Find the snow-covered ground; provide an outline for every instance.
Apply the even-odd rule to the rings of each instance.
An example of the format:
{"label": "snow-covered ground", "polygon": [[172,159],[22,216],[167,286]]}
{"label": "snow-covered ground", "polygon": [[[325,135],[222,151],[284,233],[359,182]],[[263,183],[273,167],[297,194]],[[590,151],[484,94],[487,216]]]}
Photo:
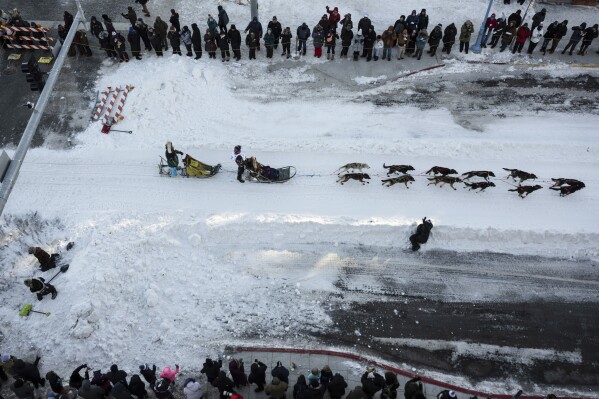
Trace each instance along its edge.
{"label": "snow-covered ground", "polygon": [[[48,369],[85,361],[103,365],[126,358],[131,367],[147,360],[196,364],[204,355],[218,353],[225,344],[249,337],[281,341],[306,339],[294,331],[326,329],[330,323],[324,295],[337,292],[336,248],[363,245],[397,249],[395,257],[403,257],[416,222],[427,215],[435,225],[431,239],[423,250],[489,251],[580,259],[599,258],[599,139],[595,133],[599,116],[582,114],[571,115],[530,112],[518,117],[489,118],[482,132],[467,129],[443,108],[427,110],[404,106],[378,107],[364,100],[365,96],[396,91],[413,79],[443,80],[450,73],[466,74],[480,67],[457,62],[449,67],[399,80],[403,72],[390,69],[385,75],[354,76],[355,87],[332,86],[312,87],[318,80],[311,67],[324,61],[276,61],[277,68],[262,60],[236,67],[218,62],[198,62],[186,57],[149,58],[141,62],[114,66],[107,61],[95,88],[128,84],[135,86],[125,105],[124,120],[114,128],[134,131],[132,135],[116,132],[100,134],[101,123],[94,123],[72,139],[74,147],[67,151],[39,148],[29,152],[1,223],[0,254],[1,318],[4,322],[3,352],[23,353],[31,346],[42,353]],[[34,299],[20,280],[37,274],[34,259],[25,252],[29,245],[55,248],[74,240],[77,246],[66,256],[72,268],[55,280],[59,298],[34,304],[36,309],[53,312],[50,318],[18,317],[18,308]],[[244,153],[272,166],[295,165],[299,174],[290,182],[278,185],[238,184],[229,154],[235,144],[242,144]],[[179,149],[209,164],[221,163],[224,171],[209,180],[160,177],[156,166],[168,139]],[[496,187],[480,193],[430,186],[422,174],[436,164],[460,171],[491,170],[497,174]],[[522,201],[511,189],[503,168],[518,168],[537,174],[544,188]],[[413,164],[417,181],[407,189],[401,185],[385,188],[379,180],[386,177],[382,164]],[[349,162],[369,163],[370,184],[337,184],[335,170]],[[343,11],[358,15],[367,8],[374,21],[388,16],[388,1],[351,1]],[[547,189],[554,177],[575,178],[586,182],[586,189],[564,198]],[[447,15],[445,2],[438,1],[426,6],[430,13],[461,21],[484,1],[471,1]],[[289,10],[295,24],[314,13],[324,2],[303,1]],[[306,258],[293,247],[312,248],[327,255],[319,259]],[[268,1],[261,3],[261,13],[280,15],[280,6]],[[420,2],[405,1],[401,9],[421,8]],[[189,1],[181,13],[204,8]],[[233,3],[226,3],[231,15],[242,14]],[[485,292],[468,300],[490,300]],[[592,269],[585,276],[593,282],[598,276]],[[534,356],[551,357],[551,352],[541,351]],[[559,76],[562,67],[548,68]]]}

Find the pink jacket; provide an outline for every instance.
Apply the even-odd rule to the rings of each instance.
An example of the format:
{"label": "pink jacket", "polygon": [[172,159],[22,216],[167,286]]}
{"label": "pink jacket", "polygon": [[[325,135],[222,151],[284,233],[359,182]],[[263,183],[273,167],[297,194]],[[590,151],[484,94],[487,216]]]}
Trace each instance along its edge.
{"label": "pink jacket", "polygon": [[160,378],[165,378],[174,383],[175,381],[176,376],[179,371],[179,367],[178,367],[174,370],[170,369],[169,367],[165,367],[159,375]]}

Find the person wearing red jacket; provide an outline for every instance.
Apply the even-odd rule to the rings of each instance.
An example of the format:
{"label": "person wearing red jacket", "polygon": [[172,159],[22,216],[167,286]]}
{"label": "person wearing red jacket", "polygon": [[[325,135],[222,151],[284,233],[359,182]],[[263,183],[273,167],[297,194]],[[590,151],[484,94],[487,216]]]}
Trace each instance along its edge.
{"label": "person wearing red jacket", "polygon": [[512,51],[513,54],[517,53],[515,52],[521,53],[521,51],[527,39],[531,36],[531,32],[528,26],[528,23],[525,23],[518,29],[516,37],[516,42]]}
{"label": "person wearing red jacket", "polygon": [[482,45],[482,47],[486,47],[488,40],[491,36],[492,32],[497,26],[498,24],[495,13],[494,13],[489,17],[487,19],[485,25],[485,32],[483,36]]}
{"label": "person wearing red jacket", "polygon": [[340,14],[338,10],[338,7],[333,7],[335,8],[331,11],[328,6],[326,6],[327,14],[328,12],[329,16],[328,20],[330,28],[336,30],[338,24],[340,20]]}

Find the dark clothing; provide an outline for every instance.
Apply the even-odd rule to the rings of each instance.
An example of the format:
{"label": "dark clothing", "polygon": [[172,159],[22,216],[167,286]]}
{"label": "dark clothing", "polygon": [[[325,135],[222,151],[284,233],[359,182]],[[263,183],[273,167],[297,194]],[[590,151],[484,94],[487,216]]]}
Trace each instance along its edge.
{"label": "dark clothing", "polygon": [[304,395],[304,393],[308,388],[306,381],[306,379],[304,375],[300,375],[298,378],[296,383],[293,388],[293,399],[303,399]]}
{"label": "dark clothing", "polygon": [[244,370],[244,366],[243,362],[237,359],[232,359],[229,363],[229,370],[236,387],[245,386],[248,384],[247,377]]}
{"label": "dark clothing", "polygon": [[45,279],[41,277],[37,278],[31,279],[30,291],[33,293],[36,293],[37,299],[41,301],[45,295],[51,294],[53,299],[56,297],[57,293],[56,289],[50,283],[45,283]]}
{"label": "dark clothing", "polygon": [[54,254],[51,255],[39,247],[34,247],[33,255],[36,257],[40,264],[41,271],[46,271],[56,267],[56,261],[60,255]]}
{"label": "dark clothing", "polygon": [[400,385],[397,376],[394,372],[388,371],[386,371],[384,376],[385,380],[385,389],[389,389],[389,393],[390,399],[396,399],[397,395],[397,389],[398,389]]}
{"label": "dark clothing", "polygon": [[167,50],[168,50],[167,38],[168,32],[168,26],[166,22],[162,20],[161,20],[158,16],[154,24],[154,28],[156,35],[160,37],[162,44],[161,48]]}
{"label": "dark clothing", "polygon": [[121,14],[126,20],[127,18],[133,27],[136,24],[137,20],[137,16],[135,11],[130,7],[127,13],[125,14]]}
{"label": "dark clothing", "polygon": [[255,383],[258,387],[259,390],[263,390],[266,383],[266,373],[267,367],[264,363],[260,362],[254,362],[251,367],[249,376],[248,381],[250,384]]}
{"label": "dark clothing", "polygon": [[34,393],[33,386],[28,382],[23,382],[25,383],[19,385],[16,381],[10,386],[10,388],[19,399],[33,399],[34,397]]}
{"label": "dark clothing", "polygon": [[154,386],[157,380],[156,373],[156,367],[154,364],[151,369],[149,367],[145,367],[142,369],[140,369],[140,372],[144,378],[150,385],[150,386]]}
{"label": "dark clothing", "polygon": [[271,375],[273,378],[275,377],[279,378],[279,380],[288,384],[289,384],[289,370],[283,366],[279,364],[271,370]]}
{"label": "dark clothing", "polygon": [[83,378],[81,377],[80,372],[82,369],[87,367],[87,365],[83,364],[85,365],[81,365],[74,370],[71,375],[69,381],[69,386],[78,389],[80,389],[84,380],[89,380],[89,374],[86,368],[85,377]]}
{"label": "dark clothing", "polygon": [[147,392],[145,388],[145,385],[139,376],[140,375],[134,374],[131,378],[129,384],[129,390],[131,394],[137,396],[138,399],[142,399],[147,396]]}
{"label": "dark clothing", "polygon": [[361,19],[360,20],[358,24],[358,28],[357,32],[360,33],[361,30],[363,34],[367,34],[366,33],[372,25],[371,20],[367,17],[366,16]]}
{"label": "dark clothing", "polygon": [[532,21],[531,31],[534,31],[535,28],[544,21],[546,16],[546,11],[545,13],[544,9],[541,11],[536,13],[532,18],[533,23]]}
{"label": "dark clothing", "polygon": [[170,17],[169,21],[175,28],[177,32],[180,32],[181,28],[180,26],[179,15],[178,13],[174,12],[175,13],[171,13],[171,17]]}
{"label": "dark clothing", "polygon": [[141,42],[139,34],[135,29],[130,29],[128,34],[127,39],[130,44],[131,52],[132,52],[132,56],[137,58],[141,58]]}
{"label": "dark clothing", "polygon": [[227,377],[225,371],[220,371],[218,375],[214,380],[213,385],[216,386],[220,394],[221,399],[225,399],[229,397],[223,393],[228,392],[235,393],[233,381]]}
{"label": "dark clothing", "polygon": [[369,30],[364,36],[363,42],[364,44],[362,57],[367,57],[367,61],[370,61],[372,57],[372,54],[374,46],[376,39],[376,33],[371,27]]}
{"label": "dark clothing", "polygon": [[179,31],[175,31],[171,30],[170,32],[169,30],[167,37],[169,40],[174,54],[182,55],[180,46],[181,46],[180,36],[178,32]]}
{"label": "dark clothing", "polygon": [[81,389],[78,389],[78,395],[84,399],[105,399],[105,390],[99,386],[91,384],[89,380],[85,379],[82,383]]}
{"label": "dark clothing", "polygon": [[124,370],[119,370],[117,366],[116,365],[112,365],[111,367],[111,371],[105,374],[105,377],[110,380],[113,385],[113,386],[118,382],[119,382],[123,383],[126,388],[127,386],[127,374]]}
{"label": "dark clothing", "polygon": [[192,26],[192,46],[196,56],[195,59],[197,59],[201,58],[202,54],[202,35],[197,25],[198,24],[193,23]]}
{"label": "dark clothing", "polygon": [[320,384],[324,385],[328,385],[332,379],[333,378],[333,374],[331,370],[329,368],[328,370],[322,369],[321,371],[320,380]]}
{"label": "dark clothing", "polygon": [[418,17],[418,30],[426,29],[428,28],[429,20],[429,16],[424,13],[424,14],[421,12]]}
{"label": "dark clothing", "polygon": [[345,389],[348,386],[343,376],[338,373],[336,373],[327,386],[331,399],[340,399],[345,393]]}
{"label": "dark clothing", "polygon": [[346,399],[366,399],[368,398],[363,389],[361,386],[357,386],[347,395]]}
{"label": "dark clothing", "polygon": [[258,39],[259,39],[263,36],[263,32],[262,25],[257,19],[258,18],[254,18],[247,26],[245,30],[246,31],[253,32]]}
{"label": "dark clothing", "polygon": [[431,231],[433,227],[433,225],[431,221],[423,217],[421,225],[420,223],[416,229],[416,233],[409,237],[412,244],[412,251],[416,251],[420,248],[420,244],[425,244],[428,240]]}
{"label": "dark clothing", "polygon": [[267,28],[272,30],[271,31],[274,36],[274,48],[276,49],[279,43],[279,41],[281,37],[282,32],[282,28],[280,22],[276,21],[270,21],[268,24]]}
{"label": "dark clothing", "polygon": [[368,378],[370,373],[367,372],[362,375],[361,381],[362,383],[362,388],[367,397],[372,398],[375,393],[383,389],[385,385],[385,379],[381,375],[377,373],[373,373],[375,378]]}
{"label": "dark clothing", "polygon": [[129,391],[126,386],[122,381],[117,381],[119,382],[116,382],[111,390],[111,396],[115,399],[133,399]]}
{"label": "dark clothing", "polygon": [[149,39],[151,43],[151,44],[155,51],[157,56],[161,56],[163,55],[162,46],[162,40],[160,36],[156,34],[150,33],[149,35]]}
{"label": "dark clothing", "polygon": [[416,377],[406,382],[406,384],[404,388],[404,395],[405,399],[410,399],[414,398],[416,394],[422,393],[422,384],[419,377]]}
{"label": "dark clothing", "polygon": [[508,18],[507,22],[508,24],[513,21],[516,28],[519,27],[522,22],[522,18],[521,15],[516,12],[514,13],[512,13]]}
{"label": "dark clothing", "polygon": [[224,33],[227,34],[227,26],[229,22],[229,18],[227,13],[221,5],[217,8],[219,9],[218,18],[218,25],[220,29],[220,33]]}
{"label": "dark clothing", "polygon": [[26,381],[28,381],[32,383],[36,389],[41,385],[43,386],[46,382],[41,377],[38,368],[39,356],[34,363],[28,363],[20,359],[16,359],[12,367],[12,371],[15,378],[19,377]]}
{"label": "dark clothing", "polygon": [[235,57],[237,61],[239,61],[241,57],[241,45],[242,41],[240,32],[236,29],[231,28],[228,33],[229,41],[231,45],[231,48]]}
{"label": "dark clothing", "polygon": [[99,39],[99,33],[103,31],[104,29],[102,23],[98,21],[95,17],[92,17],[90,23],[90,30],[93,35],[97,38]]}
{"label": "dark clothing", "polygon": [[213,360],[208,358],[204,364],[200,372],[206,375],[208,382],[215,386],[214,381],[219,375],[222,365],[222,361],[218,359],[218,362],[214,362]]}
{"label": "dark clothing", "polygon": [[450,55],[451,49],[452,47],[455,42],[455,41],[457,34],[457,27],[452,23],[445,28],[444,33],[442,39],[444,45],[443,50],[443,51]]}
{"label": "dark clothing", "polygon": [[49,371],[46,375],[46,379],[49,383],[51,388],[54,393],[59,394],[63,392],[63,390],[62,379],[53,371]]}

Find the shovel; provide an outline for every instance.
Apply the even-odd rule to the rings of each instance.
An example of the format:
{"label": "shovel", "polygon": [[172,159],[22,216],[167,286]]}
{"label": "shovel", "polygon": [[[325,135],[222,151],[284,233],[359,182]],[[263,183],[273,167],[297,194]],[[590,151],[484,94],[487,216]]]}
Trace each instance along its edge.
{"label": "shovel", "polygon": [[127,134],[132,134],[132,131],[128,131],[112,129],[111,130],[112,124],[111,122],[106,122],[108,123],[104,123],[101,131],[102,133],[107,134],[111,131],[129,133]]}
{"label": "shovel", "polygon": [[31,304],[25,304],[21,310],[20,310],[19,314],[24,317],[29,315],[31,313],[36,313],[45,315],[47,317],[51,315],[51,313],[49,312],[42,312],[34,310],[33,309]]}
{"label": "shovel", "polygon": [[60,266],[60,270],[46,283],[49,283],[57,277],[60,273],[64,273],[65,272],[69,269],[69,265],[68,264]]}

